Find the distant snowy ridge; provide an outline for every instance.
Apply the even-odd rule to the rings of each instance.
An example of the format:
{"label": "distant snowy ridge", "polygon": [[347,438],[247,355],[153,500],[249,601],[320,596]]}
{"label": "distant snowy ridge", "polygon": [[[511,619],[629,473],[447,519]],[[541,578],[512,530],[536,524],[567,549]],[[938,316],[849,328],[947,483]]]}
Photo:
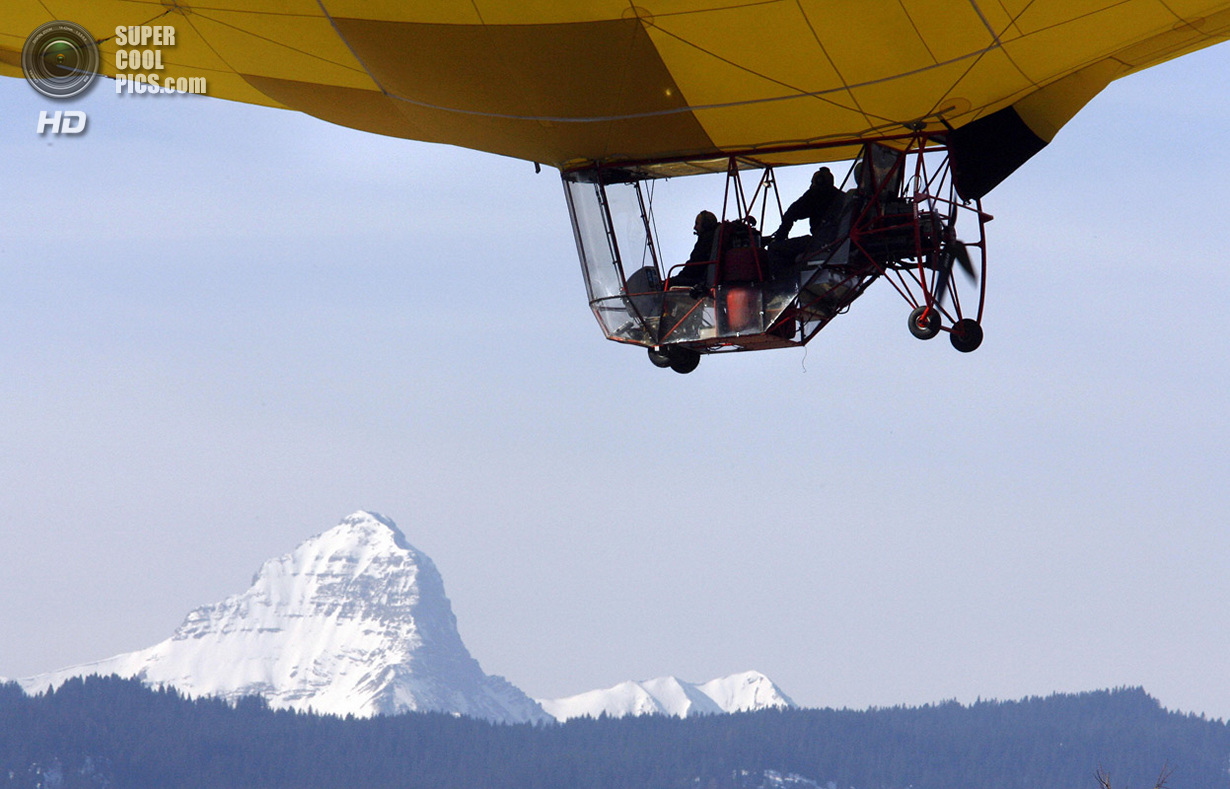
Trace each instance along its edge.
{"label": "distant snowy ridge", "polygon": [[653,714],[681,717],[749,711],[772,708],[796,708],[796,704],[769,678],[757,671],[748,671],[701,683],[688,683],[673,677],[664,677],[640,682],[630,681],[608,688],[557,699],[537,700],[544,710],[561,722],[575,717],[617,717]]}
{"label": "distant snowy ridge", "polygon": [[441,576],[430,559],[410,545],[392,520],[362,510],[342,520],[339,525],[305,541],[289,554],[264,562],[247,591],[191,612],[171,638],[147,649],[18,681],[29,694],[56,687],[72,677],[96,674],[139,678],[148,684],[171,686],[190,696],[263,696],[273,707],[361,717],[412,711],[439,711],[504,722],[545,722],[551,720],[535,702],[501,677],[486,675],[462,643]]}

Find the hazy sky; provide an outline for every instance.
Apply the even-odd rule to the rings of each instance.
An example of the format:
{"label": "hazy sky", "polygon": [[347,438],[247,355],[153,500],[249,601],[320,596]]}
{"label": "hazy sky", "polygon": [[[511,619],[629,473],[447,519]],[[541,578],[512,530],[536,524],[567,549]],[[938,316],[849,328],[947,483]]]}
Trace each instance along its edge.
{"label": "hazy sky", "polygon": [[[543,698],[669,674],[693,681],[758,668],[803,705],[857,707],[1020,696],[1140,684],[1168,707],[1230,718],[1230,357],[1230,98],[1230,47],[1221,46],[1111,85],[1040,154],[984,201],[993,215],[984,345],[969,356],[907,333],[907,304],[880,284],[804,349],[707,358],[689,377],[652,367],[641,350],[606,341],[589,311],[558,175],[521,161],[364,134],[296,114],[200,98],[116,96],[106,80],[80,101],[52,105],[18,79],[0,79],[0,656],[0,676],[18,677],[142,648],[168,637],[189,610],[243,590],[259,564],[362,507],[388,515],[441,569],[465,642],[484,668]],[[682,179],[661,187],[659,225],[668,259],[686,258],[694,212],[720,202],[722,180]],[[36,135],[39,109],[85,109],[89,131],[75,138]],[[782,178],[797,192],[810,171]]]}

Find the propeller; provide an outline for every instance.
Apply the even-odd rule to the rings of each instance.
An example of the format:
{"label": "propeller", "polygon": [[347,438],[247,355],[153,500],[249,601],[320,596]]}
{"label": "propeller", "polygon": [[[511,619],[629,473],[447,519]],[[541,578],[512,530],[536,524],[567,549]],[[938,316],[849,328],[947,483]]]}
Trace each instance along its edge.
{"label": "propeller", "polygon": [[935,291],[935,300],[938,304],[943,298],[947,291],[954,263],[958,264],[972,282],[977,282],[977,275],[965,243],[954,237],[947,240],[940,254],[938,270],[939,276]]}
{"label": "propeller", "polygon": [[[972,282],[977,282],[977,275],[974,269],[967,247],[964,242],[954,238],[947,247],[947,250],[950,255],[961,267]],[[951,270],[951,263],[949,267]]]}

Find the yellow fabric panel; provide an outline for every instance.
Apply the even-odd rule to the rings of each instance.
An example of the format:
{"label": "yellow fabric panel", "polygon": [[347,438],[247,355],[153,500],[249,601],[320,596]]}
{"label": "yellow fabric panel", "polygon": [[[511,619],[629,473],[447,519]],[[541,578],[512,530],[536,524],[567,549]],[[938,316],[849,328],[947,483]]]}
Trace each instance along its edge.
{"label": "yellow fabric panel", "polygon": [[[1018,2],[1014,0],[987,0],[978,3],[976,9],[985,20],[985,25],[1002,41],[1010,40],[1023,34],[1015,22],[1016,17],[1021,11],[1022,6],[1028,7],[1029,0]],[[942,4],[946,0],[935,0]]]}
{"label": "yellow fabric panel", "polygon": [[798,0],[810,27],[822,39],[824,50],[846,84],[854,85],[889,79],[933,65],[935,61],[906,13],[898,3],[884,0]]}
{"label": "yellow fabric panel", "polygon": [[414,3],[403,0],[327,0],[324,5],[330,16],[336,18],[359,19],[379,21],[436,24],[477,25],[483,23],[472,0],[420,0]]}
{"label": "yellow fabric panel", "polygon": [[208,9],[195,11],[186,18],[195,32],[221,54],[227,66],[237,72],[311,83],[370,89],[376,89],[374,83],[326,18],[318,14],[314,17],[291,14],[259,14]]}
{"label": "yellow fabric panel", "polygon": [[[902,0],[901,4],[909,19],[931,56],[934,63],[945,63],[985,49],[993,40],[992,34],[975,9],[970,5],[954,8],[949,0]],[[1008,27],[1007,15],[993,4],[984,14],[991,17],[992,30],[998,33]],[[999,11],[992,15],[989,11]]]}
{"label": "yellow fabric panel", "polygon": [[713,145],[689,113],[645,116],[604,124],[596,136],[592,125],[480,116],[421,106],[375,92],[338,87],[329,87],[251,76],[251,84],[276,100],[331,122],[390,135],[468,147],[554,165],[618,157],[625,160],[652,158],[662,150],[658,147],[664,139],[678,141],[678,152],[712,149]]}
{"label": "yellow fabric panel", "polygon": [[[1003,48],[997,48],[981,54],[975,59],[957,62],[942,71],[960,73],[949,84],[942,77],[933,84],[942,89],[937,96],[931,96],[940,106],[957,98],[965,99],[977,110],[994,104],[1003,97],[1031,88],[1034,83],[1025,76]],[[919,84],[916,90],[927,91],[923,84]],[[935,88],[926,92],[934,94]]]}
{"label": "yellow fabric panel", "polygon": [[392,98],[397,109],[423,127],[432,136],[423,138],[558,166],[571,162],[616,160],[627,161],[649,159],[713,149],[714,144],[690,113],[654,114],[630,117],[599,124],[558,122],[468,115],[418,106]]}
{"label": "yellow fabric panel", "polygon": [[959,60],[891,80],[868,84],[855,89],[854,95],[875,126],[887,132],[901,131],[901,123],[922,119],[932,120],[936,128],[940,128],[934,114],[943,110],[945,120],[958,125],[983,113],[984,109],[1002,97],[1030,87],[1000,49],[993,50],[978,56]]}
{"label": "yellow fabric panel", "polygon": [[[269,106],[279,106],[276,102],[252,87],[228,67],[191,25],[192,16],[156,3],[125,0],[102,2],[95,0],[57,0],[50,2],[4,0],[0,5],[0,46],[13,47],[19,63],[21,45],[32,30],[51,19],[47,7],[58,18],[73,21],[85,27],[100,43],[100,71],[107,76],[115,76],[115,27],[123,25],[169,25],[175,28],[176,46],[162,48],[164,69],[161,76],[204,77],[207,81],[207,95]],[[111,86],[101,86],[95,89],[111,90]],[[20,69],[11,76],[20,76]]]}
{"label": "yellow fabric panel", "polygon": [[1175,15],[1185,20],[1190,20],[1198,18],[1216,8],[1220,4],[1207,0],[1168,0],[1165,4]]}
{"label": "yellow fabric panel", "polygon": [[1020,117],[1038,137],[1048,142],[1052,140],[1059,129],[1099,92],[1113,80],[1126,72],[1126,67],[1114,59],[1106,59],[1083,69],[1031,94],[1013,105]]}
{"label": "yellow fabric panel", "polygon": [[845,161],[853,160],[861,150],[861,145],[846,145],[829,148],[793,152],[779,153],[756,157],[757,162],[779,166],[784,166],[822,162]]}
{"label": "yellow fabric panel", "polygon": [[829,128],[844,128],[862,130],[866,126],[863,115],[853,110],[837,108],[810,97],[801,97],[768,105],[773,109],[748,114],[742,107],[732,107],[697,110],[693,113],[703,129],[719,148],[727,150],[745,150],[760,147],[811,142],[826,139],[823,130]]}
{"label": "yellow fabric panel", "polygon": [[[0,70],[7,67],[8,71],[0,71],[7,76],[21,76],[20,67],[20,56],[25,37],[0,30]],[[11,72],[13,68],[17,69],[16,73]]]}
{"label": "yellow fabric panel", "polygon": [[[596,0],[584,3],[568,3],[557,0],[474,0],[473,5],[484,24],[494,25],[549,24],[606,21],[627,18],[634,15],[632,4],[629,0]],[[657,7],[651,0],[636,5]]]}
{"label": "yellow fabric panel", "polygon": [[209,0],[194,2],[190,0],[129,0],[145,6],[147,9],[162,6],[164,10],[172,5],[177,9],[173,12],[187,15],[209,11],[244,11],[262,15],[277,15],[284,14],[306,16],[325,16],[317,0]]}
{"label": "yellow fabric panel", "polygon": [[[1138,12],[1145,7],[1159,7],[1157,0],[1081,0],[1075,3],[1068,0],[1010,0],[1004,0],[1016,28],[1020,30],[1022,35],[1029,35],[1049,28],[1060,27],[1089,16],[1097,17],[1109,11],[1126,9],[1129,14]],[[1073,42],[1074,48],[1080,48],[1080,42]]]}
{"label": "yellow fabric panel", "polygon": [[1115,52],[1115,58],[1131,67],[1133,71],[1152,66],[1178,56],[1227,39],[1230,35],[1230,9],[1195,19],[1194,24],[1180,24],[1132,46]]}
{"label": "yellow fabric panel", "polygon": [[119,24],[143,24],[152,17],[160,15],[166,10],[159,5],[131,2],[91,2],[87,0],[48,0],[44,2],[23,2],[19,4],[23,8],[15,9],[16,19],[10,20],[9,3],[4,4],[0,17],[6,31],[20,25],[22,39],[38,25],[54,20],[68,20],[84,26],[97,40],[113,35],[115,26]]}
{"label": "yellow fabric panel", "polygon": [[429,140],[425,130],[420,124],[415,124],[399,111],[390,98],[376,91],[337,86],[321,86],[317,84],[252,75],[245,77],[252,88],[284,105],[340,125],[349,126],[384,135]]}
{"label": "yellow fabric panel", "polygon": [[[810,140],[833,128],[862,130],[868,124],[827,59],[800,9],[792,2],[721,9],[691,14],[656,15],[648,32],[686,100],[704,129],[720,146],[745,148]],[[773,41],[772,47],[748,47],[748,41]]]}
{"label": "yellow fabric panel", "polygon": [[203,69],[181,69],[177,67],[173,73],[175,77],[188,77],[201,76],[206,78],[207,82],[206,96],[252,104],[287,109],[299,109],[280,103],[251,85],[242,75],[228,71],[215,72]]}
{"label": "yellow fabric panel", "polygon": [[[211,41],[202,35],[196,23],[204,22],[191,13],[172,12],[153,20],[151,24],[169,25],[175,27],[175,46],[162,48],[164,69],[163,75],[178,77],[205,77],[207,84],[206,95],[220,98],[270,106],[282,106],[251,86],[222,59]],[[106,34],[109,39],[100,44],[103,73],[111,77],[117,73],[115,55],[117,48],[114,39],[116,25],[139,25],[151,20],[148,4],[134,13],[130,3],[122,3],[126,8],[126,16],[107,26]]]}
{"label": "yellow fabric panel", "polygon": [[[664,62],[691,106],[696,107],[794,95],[804,92],[840,87],[840,79],[830,65],[800,11],[794,4],[778,3],[767,6],[738,7],[701,13],[656,17],[648,32]],[[772,46],[751,48],[748,41],[772,41]]]}
{"label": "yellow fabric panel", "polygon": [[[173,26],[175,33],[175,46],[161,48],[164,66],[169,73],[173,72],[178,75],[186,71],[203,71],[208,76],[232,71],[207,40],[202,37],[193,24],[194,17],[171,12],[155,20],[152,24]],[[138,13],[131,13],[102,28],[87,27],[95,36],[106,36],[99,46],[102,57],[102,70],[106,75],[116,74],[116,49],[131,49],[129,46],[120,47],[116,45],[115,28],[119,25],[137,25],[149,21],[151,17],[147,8]],[[199,74],[185,74],[190,77]]]}
{"label": "yellow fabric panel", "polygon": [[[1230,38],[1230,9],[1205,17],[1191,17],[1141,42],[1118,50],[1108,57],[1049,85],[1017,102],[1014,106],[1022,120],[1043,140],[1050,141],[1062,126],[1111,81],[1138,70]],[[1170,9],[1176,9],[1179,4],[1172,4]]]}
{"label": "yellow fabric panel", "polygon": [[1068,66],[1079,68],[1102,59],[1125,45],[1123,30],[1145,30],[1164,29],[1174,23],[1174,17],[1153,1],[1131,5],[1121,4],[1056,25],[1037,29],[1018,39],[1005,43],[1004,49],[1033,82],[1043,84],[1053,79],[1057,52],[1063,52]]}
{"label": "yellow fabric panel", "polygon": [[0,36],[0,75],[12,77],[21,77],[22,73],[20,63],[20,48],[15,49],[11,48],[14,43],[10,40],[6,40],[7,37]]}
{"label": "yellow fabric panel", "polygon": [[0,45],[20,53],[27,36],[38,26],[53,19],[39,3],[31,2],[12,3],[0,1]]}
{"label": "yellow fabric panel", "polygon": [[486,26],[431,25],[336,19],[334,23],[361,60],[366,64],[382,88],[399,97],[437,107],[475,113],[541,118],[584,119],[631,115],[686,109],[670,74],[638,21],[628,20],[556,25]]}

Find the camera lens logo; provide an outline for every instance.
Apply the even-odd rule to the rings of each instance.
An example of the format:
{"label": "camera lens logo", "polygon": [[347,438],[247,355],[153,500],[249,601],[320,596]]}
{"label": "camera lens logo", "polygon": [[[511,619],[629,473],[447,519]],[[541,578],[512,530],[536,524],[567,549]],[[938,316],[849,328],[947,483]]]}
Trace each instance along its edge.
{"label": "camera lens logo", "polygon": [[23,46],[21,60],[23,72],[28,82],[41,93],[52,98],[67,98],[83,92],[97,75],[100,63],[99,49],[92,36],[81,25],[64,21],[54,21],[43,24],[32,32]]}

